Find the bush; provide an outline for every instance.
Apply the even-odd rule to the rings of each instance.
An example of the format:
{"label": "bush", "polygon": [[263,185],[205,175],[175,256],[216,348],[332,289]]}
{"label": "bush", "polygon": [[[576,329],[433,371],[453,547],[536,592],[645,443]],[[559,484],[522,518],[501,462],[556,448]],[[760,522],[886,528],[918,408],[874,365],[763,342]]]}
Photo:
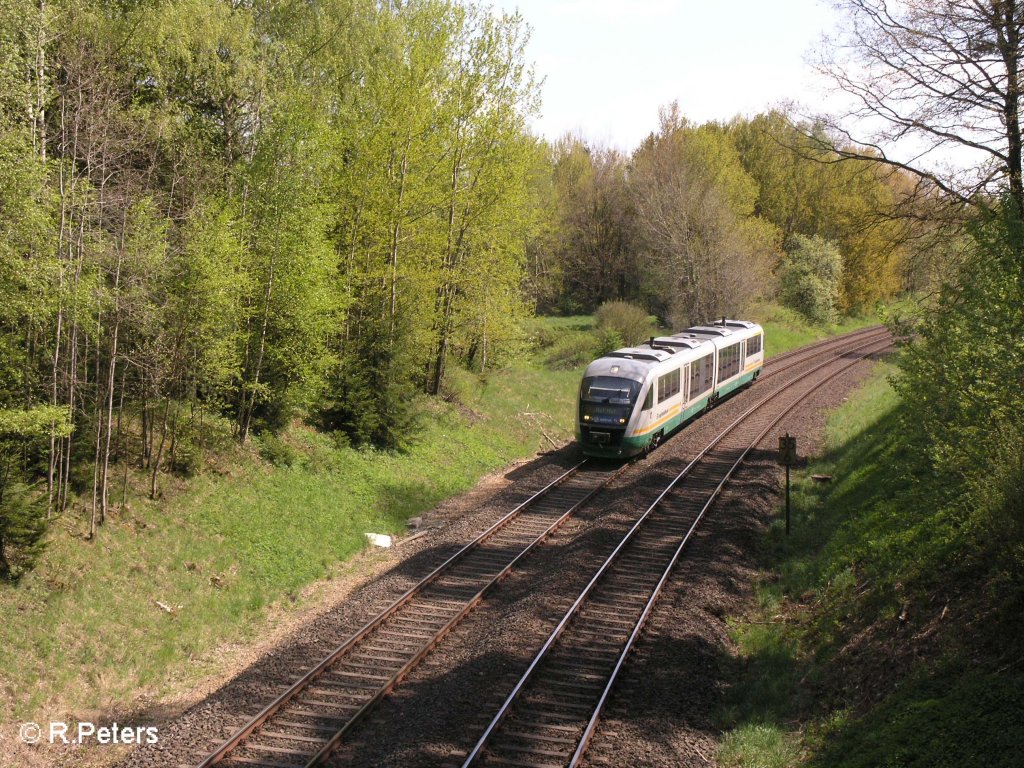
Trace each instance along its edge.
{"label": "bush", "polygon": [[299,458],[298,451],[272,432],[266,431],[259,435],[256,440],[261,457],[278,467],[290,467],[297,463]]}
{"label": "bush", "polygon": [[596,311],[595,316],[599,329],[603,331],[614,331],[625,345],[632,346],[649,338],[654,331],[654,323],[651,317],[641,308],[626,302],[618,301],[604,302]]}
{"label": "bush", "polygon": [[842,275],[842,257],[837,247],[823,238],[794,235],[787,242],[787,252],[780,269],[780,298],[784,304],[798,311],[813,322],[822,323],[834,322],[837,317],[837,307]]}
{"label": "bush", "polygon": [[192,424],[187,423],[178,427],[171,447],[169,464],[171,471],[183,477],[193,477],[201,473],[203,462],[203,451],[198,434]]}
{"label": "bush", "polygon": [[595,356],[599,357],[621,348],[627,345],[619,332],[613,328],[607,327],[598,332],[599,341],[597,347]]}
{"label": "bush", "polygon": [[1024,247],[1024,226],[1009,204],[1001,217],[993,216],[975,225],[973,236],[977,247],[973,258],[965,264],[956,284],[944,288],[938,307],[917,325],[913,342],[905,345],[901,359],[902,372],[895,384],[911,412],[911,423],[923,430],[936,475],[954,479],[964,490],[957,498],[957,508],[972,515],[986,549],[1008,556],[1014,569],[1024,574],[1024,508],[1019,501],[1024,484],[1024,449],[1019,448],[1024,434],[1024,343],[1019,332],[1024,322],[1024,282],[1021,278]]}
{"label": "bush", "polygon": [[328,391],[321,400],[315,416],[319,427],[330,432],[345,432],[354,446],[369,445],[385,449],[405,449],[412,443],[419,431],[419,401],[410,364],[392,350],[386,338],[368,338],[351,349],[351,356],[342,360],[330,378]]}
{"label": "bush", "polygon": [[17,483],[6,486],[0,502],[0,580],[15,580],[32,567],[43,549],[46,526],[46,507],[41,497],[25,484]]}

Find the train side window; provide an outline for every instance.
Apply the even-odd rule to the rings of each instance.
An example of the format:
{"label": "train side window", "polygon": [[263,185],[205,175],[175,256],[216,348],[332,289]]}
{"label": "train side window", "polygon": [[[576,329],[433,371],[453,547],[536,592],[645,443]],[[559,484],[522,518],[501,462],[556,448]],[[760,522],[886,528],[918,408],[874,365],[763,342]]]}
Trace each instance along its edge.
{"label": "train side window", "polygon": [[747,340],[747,355],[750,356],[756,354],[761,351],[762,345],[762,334],[757,334]]}
{"label": "train side window", "polygon": [[680,370],[676,369],[658,378],[658,394],[657,401],[660,403],[669,398],[679,393],[680,389]]}
{"label": "train side window", "polygon": [[650,386],[647,391],[642,410],[646,411],[650,410],[653,406],[654,394],[654,383],[653,380]]}

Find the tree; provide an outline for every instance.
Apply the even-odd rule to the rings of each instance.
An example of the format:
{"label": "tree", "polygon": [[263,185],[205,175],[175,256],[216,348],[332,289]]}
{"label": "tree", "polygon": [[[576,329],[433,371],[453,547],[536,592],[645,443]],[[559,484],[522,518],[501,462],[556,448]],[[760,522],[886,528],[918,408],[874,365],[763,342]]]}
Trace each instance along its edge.
{"label": "tree", "polygon": [[813,322],[831,322],[835,320],[843,267],[843,260],[839,250],[835,245],[819,237],[809,237],[794,233],[786,243],[786,255],[780,267],[779,274],[780,297],[785,304],[800,312]]}
{"label": "tree", "polygon": [[866,153],[863,162],[840,162],[842,155],[822,126],[796,122],[787,114],[777,110],[748,119],[737,118],[726,127],[737,146],[743,166],[759,185],[755,212],[781,229],[784,241],[794,234],[823,238],[837,244],[843,258],[840,304],[845,309],[859,308],[904,289],[904,276],[910,251],[906,244],[913,239],[915,252],[921,252],[920,223],[915,217],[898,216],[897,207],[914,193],[905,172],[892,170]]}
{"label": "tree", "polygon": [[646,285],[653,305],[676,325],[683,325],[741,311],[764,287],[776,247],[777,231],[772,225],[753,216],[758,186],[744,170],[737,152],[726,132],[715,126],[692,127],[681,118],[675,105],[663,111],[661,129],[647,138],[634,154],[629,181],[630,197],[636,209],[636,237],[645,256]]}
{"label": "tree", "polygon": [[[845,92],[853,97],[853,107],[838,120],[826,119],[827,124],[847,138],[847,144],[866,146],[873,150],[870,159],[915,173],[927,186],[935,186],[962,202],[980,201],[976,193],[995,190],[1004,182],[1015,205],[1024,211],[1020,115],[1021,85],[1019,79],[1024,56],[1024,6],[1013,0],[927,0],[893,3],[882,0],[840,0],[838,7],[848,18],[843,32],[825,49],[820,67]],[[947,150],[977,158],[973,165],[961,174],[941,170],[938,164]],[[896,159],[891,153],[900,142],[909,143],[913,159]],[[839,152],[844,157],[864,157],[864,152],[852,146]],[[854,135],[866,130],[871,136]]]}
{"label": "tree", "polygon": [[627,189],[627,159],[618,151],[585,142],[579,137],[566,135],[552,147],[552,180],[554,196],[552,207],[557,224],[547,244],[559,263],[563,287],[561,309],[571,312],[592,311],[604,301],[638,298],[638,279],[632,229],[632,205]]}

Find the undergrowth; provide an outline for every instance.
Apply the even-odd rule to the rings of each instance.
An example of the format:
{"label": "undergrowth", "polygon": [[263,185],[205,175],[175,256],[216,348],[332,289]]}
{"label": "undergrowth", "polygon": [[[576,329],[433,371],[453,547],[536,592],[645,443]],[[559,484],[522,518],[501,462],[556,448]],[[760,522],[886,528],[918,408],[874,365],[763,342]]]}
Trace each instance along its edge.
{"label": "undergrowth", "polygon": [[[264,635],[272,618],[316,603],[318,584],[349,569],[346,561],[367,547],[365,532],[400,533],[407,519],[474,485],[484,473],[571,439],[573,406],[582,369],[595,355],[602,338],[592,317],[533,319],[527,325],[532,354],[504,369],[481,374],[452,368],[442,398],[422,398],[415,403],[424,428],[402,452],[350,446],[346,441],[296,421],[278,435],[262,434],[242,449],[231,439],[229,425],[212,420],[204,426],[204,450],[187,479],[160,473],[157,500],[149,500],[147,475],[129,469],[125,506],[117,492],[110,516],[93,541],[84,540],[89,515],[82,502],[51,524],[47,545],[37,568],[15,585],[0,585],[0,722],[64,717],[88,719],[115,716],[179,694],[230,663],[233,649]],[[806,326],[780,341],[768,319],[768,343],[776,352],[820,333]]]}
{"label": "undergrowth", "polygon": [[[724,732],[719,762],[732,767],[809,765],[818,768],[918,768],[946,766],[1007,766],[1020,764],[1014,746],[1024,738],[1021,720],[1024,672],[1020,665],[1022,585],[1006,583],[971,525],[954,479],[935,473],[925,459],[912,418],[888,381],[895,367],[886,364],[828,420],[826,452],[794,476],[792,533],[788,538],[780,521],[770,529],[763,552],[767,575],[755,588],[757,604],[750,615],[732,620],[732,634],[738,650],[732,684],[719,718]],[[810,476],[831,476],[831,483],[816,483]]]}

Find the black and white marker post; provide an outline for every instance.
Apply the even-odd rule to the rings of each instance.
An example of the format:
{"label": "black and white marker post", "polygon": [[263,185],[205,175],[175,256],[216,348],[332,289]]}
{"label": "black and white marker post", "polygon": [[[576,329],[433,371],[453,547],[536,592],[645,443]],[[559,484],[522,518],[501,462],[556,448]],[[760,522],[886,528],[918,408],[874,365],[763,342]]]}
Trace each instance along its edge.
{"label": "black and white marker post", "polygon": [[796,464],[797,456],[796,436],[791,436],[788,432],[783,436],[779,436],[779,453],[778,462],[785,467],[786,486],[785,490],[786,510],[786,534],[789,535],[790,531],[790,467]]}

